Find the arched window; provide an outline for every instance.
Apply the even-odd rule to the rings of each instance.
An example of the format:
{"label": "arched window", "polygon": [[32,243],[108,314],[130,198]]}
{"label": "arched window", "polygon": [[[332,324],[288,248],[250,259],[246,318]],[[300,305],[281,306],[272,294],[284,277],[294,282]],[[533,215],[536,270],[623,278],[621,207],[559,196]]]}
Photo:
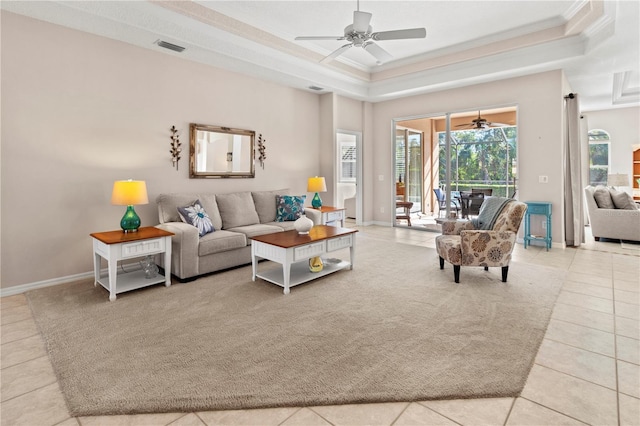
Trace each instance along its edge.
{"label": "arched window", "polygon": [[609,133],[601,129],[593,129],[588,132],[589,146],[589,179],[590,185],[607,185],[607,180],[610,163],[610,137]]}

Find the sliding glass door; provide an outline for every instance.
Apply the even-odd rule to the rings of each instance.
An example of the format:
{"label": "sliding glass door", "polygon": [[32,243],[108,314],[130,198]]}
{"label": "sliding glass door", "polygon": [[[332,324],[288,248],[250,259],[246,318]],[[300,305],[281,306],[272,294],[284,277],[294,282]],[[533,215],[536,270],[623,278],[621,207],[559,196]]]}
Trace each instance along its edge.
{"label": "sliding glass door", "polygon": [[423,136],[422,132],[406,128],[396,127],[395,154],[395,172],[396,194],[396,201],[410,202],[414,205],[410,208],[411,212],[418,212],[422,210],[423,195],[423,163],[422,159],[423,151]]}

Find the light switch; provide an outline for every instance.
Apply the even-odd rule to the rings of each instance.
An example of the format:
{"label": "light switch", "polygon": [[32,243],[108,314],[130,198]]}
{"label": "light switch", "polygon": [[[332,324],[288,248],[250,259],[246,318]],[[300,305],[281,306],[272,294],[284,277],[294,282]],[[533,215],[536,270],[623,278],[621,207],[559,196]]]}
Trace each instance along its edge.
{"label": "light switch", "polygon": [[544,184],[548,183],[548,176],[542,175],[540,175],[539,178],[539,183],[546,183]]}

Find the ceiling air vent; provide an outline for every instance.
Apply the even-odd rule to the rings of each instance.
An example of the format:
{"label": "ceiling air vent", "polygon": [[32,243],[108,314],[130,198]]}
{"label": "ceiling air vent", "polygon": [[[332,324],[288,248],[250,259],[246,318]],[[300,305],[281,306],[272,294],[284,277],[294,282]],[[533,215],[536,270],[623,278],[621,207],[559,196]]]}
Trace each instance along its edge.
{"label": "ceiling air vent", "polygon": [[325,90],[323,88],[316,86],[312,85],[312,86],[307,87],[312,90],[319,91]]}
{"label": "ceiling air vent", "polygon": [[159,40],[157,40],[156,44],[161,47],[178,52],[181,52],[185,50],[185,47],[179,46],[165,41]]}

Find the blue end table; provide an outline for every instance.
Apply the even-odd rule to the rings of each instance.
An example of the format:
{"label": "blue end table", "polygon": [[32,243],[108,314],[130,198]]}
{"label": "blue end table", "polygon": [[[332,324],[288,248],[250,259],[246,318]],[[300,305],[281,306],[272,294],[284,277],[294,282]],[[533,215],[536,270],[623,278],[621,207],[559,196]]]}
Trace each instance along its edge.
{"label": "blue end table", "polygon": [[[552,233],[551,216],[552,209],[551,207],[551,203],[547,202],[540,202],[526,201],[527,206],[527,210],[525,214],[524,248],[526,249],[532,240],[537,241],[545,241],[547,252],[551,247],[552,241],[551,237]],[[531,235],[530,220],[531,215],[541,215],[546,216],[546,234],[544,237]]]}

